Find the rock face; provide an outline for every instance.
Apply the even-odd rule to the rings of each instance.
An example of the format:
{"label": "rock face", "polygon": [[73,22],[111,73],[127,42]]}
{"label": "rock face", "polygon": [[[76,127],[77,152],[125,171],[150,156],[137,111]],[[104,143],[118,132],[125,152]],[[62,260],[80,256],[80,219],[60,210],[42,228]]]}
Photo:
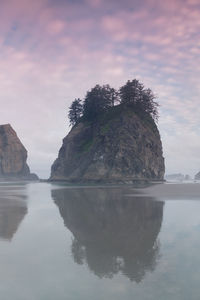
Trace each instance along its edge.
{"label": "rock face", "polygon": [[30,170],[26,162],[27,158],[27,151],[17,136],[16,132],[13,129],[9,123],[4,125],[0,125],[0,179],[24,179],[33,180],[38,179],[36,174],[30,174]]}
{"label": "rock face", "polygon": [[70,132],[63,140],[63,144],[59,152],[58,157],[52,166],[51,175],[50,180],[64,180],[78,182],[87,182],[91,181],[98,182],[122,182],[130,183],[136,180],[144,180],[148,179],[155,180],[163,180],[164,172],[164,159],[162,153],[162,146],[158,129],[155,123],[150,117],[137,115],[131,110],[114,107],[112,111],[103,115],[98,121],[92,123],[86,122],[81,122],[74,126]]}

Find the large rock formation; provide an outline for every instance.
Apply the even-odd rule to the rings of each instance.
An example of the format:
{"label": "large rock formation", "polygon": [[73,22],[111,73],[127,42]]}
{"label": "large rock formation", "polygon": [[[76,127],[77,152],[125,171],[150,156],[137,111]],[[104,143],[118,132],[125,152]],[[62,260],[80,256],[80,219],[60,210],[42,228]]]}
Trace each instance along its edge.
{"label": "large rock formation", "polygon": [[148,179],[155,180],[162,180],[164,173],[164,159],[162,153],[162,146],[158,129],[155,123],[151,117],[137,114],[127,108],[122,108],[118,105],[103,115],[99,119],[92,123],[83,121],[74,126],[68,135],[63,139],[63,143],[58,156],[52,167],[50,180],[64,180],[78,182],[98,181],[101,182],[126,182],[130,183],[136,180],[144,180]]}
{"label": "large rock formation", "polygon": [[33,180],[37,179],[37,175],[29,173],[31,172],[26,162],[27,158],[27,151],[17,136],[16,132],[13,129],[9,123],[4,125],[0,125],[0,179],[20,179]]}

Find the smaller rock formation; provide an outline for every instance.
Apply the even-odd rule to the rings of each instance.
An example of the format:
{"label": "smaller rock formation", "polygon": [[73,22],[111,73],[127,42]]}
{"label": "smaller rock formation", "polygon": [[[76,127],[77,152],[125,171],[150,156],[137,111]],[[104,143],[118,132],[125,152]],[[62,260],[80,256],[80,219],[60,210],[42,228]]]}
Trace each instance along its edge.
{"label": "smaller rock formation", "polygon": [[191,180],[191,179],[190,175],[187,174],[185,175],[181,173],[174,173],[176,174],[171,174],[165,175],[165,179],[168,181],[176,181],[174,182],[178,181],[182,182],[183,181],[187,181]]}
{"label": "smaller rock formation", "polygon": [[31,174],[28,166],[26,162],[27,158],[27,151],[19,139],[16,133],[13,129],[9,123],[4,125],[0,125],[0,180],[37,180],[38,178],[36,174]]}
{"label": "smaller rock formation", "polygon": [[200,172],[198,172],[195,176],[195,180],[200,180]]}
{"label": "smaller rock formation", "polygon": [[184,178],[185,181],[191,180],[191,179],[190,175],[186,174]]}
{"label": "smaller rock formation", "polygon": [[165,179],[169,181],[183,181],[185,178],[184,174],[178,173],[174,173],[176,174],[171,174],[165,175]]}

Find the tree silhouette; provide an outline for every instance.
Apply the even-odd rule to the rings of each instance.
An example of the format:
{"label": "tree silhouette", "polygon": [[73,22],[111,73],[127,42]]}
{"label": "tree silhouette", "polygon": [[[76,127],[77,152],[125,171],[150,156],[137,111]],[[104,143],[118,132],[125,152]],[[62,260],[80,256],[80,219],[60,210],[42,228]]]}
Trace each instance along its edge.
{"label": "tree silhouette", "polygon": [[131,107],[137,112],[141,112],[146,113],[151,116],[154,120],[158,120],[158,112],[157,107],[158,109],[158,103],[154,101],[156,97],[151,90],[152,89],[145,89],[143,84],[138,81],[138,80],[135,79],[131,81],[129,79],[126,84],[119,89],[120,103],[123,105]]}
{"label": "tree silhouette", "polygon": [[83,116],[88,120],[93,120],[101,113],[107,110],[114,105],[117,100],[117,92],[112,88],[108,85],[100,86],[101,85],[97,85],[89,91],[87,92],[83,105]]}
{"label": "tree silhouette", "polygon": [[156,97],[150,88],[145,88],[143,84],[136,79],[131,80],[133,81],[128,80],[124,86],[123,86],[117,91],[108,84],[103,86],[97,85],[89,91],[87,92],[84,100],[82,105],[80,98],[74,100],[70,106],[68,115],[69,117],[70,123],[72,126],[79,122],[80,118],[84,121],[95,121],[98,117],[98,116],[107,111],[116,105],[122,109],[125,107],[133,110],[137,114],[143,117],[147,117],[150,116],[153,120],[157,121],[158,117],[158,103],[155,101]]}
{"label": "tree silhouette", "polygon": [[83,108],[81,103],[81,99],[77,98],[79,99],[75,99],[72,103],[69,109],[69,111],[68,116],[70,121],[70,125],[72,125],[72,126],[76,124],[79,120],[82,114]]}

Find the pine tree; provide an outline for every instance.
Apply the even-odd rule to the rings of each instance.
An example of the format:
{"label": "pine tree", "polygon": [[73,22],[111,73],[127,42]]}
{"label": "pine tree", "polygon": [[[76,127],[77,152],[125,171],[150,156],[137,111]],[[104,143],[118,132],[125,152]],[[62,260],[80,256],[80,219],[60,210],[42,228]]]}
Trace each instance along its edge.
{"label": "pine tree", "polygon": [[156,97],[151,90],[152,89],[145,89],[143,84],[138,81],[138,80],[135,79],[131,81],[129,79],[126,84],[119,89],[120,103],[127,106],[132,107],[135,111],[136,112],[142,112],[147,114],[151,116],[154,120],[158,120],[158,112],[157,108],[159,107],[158,103],[154,101]]}
{"label": "pine tree", "polygon": [[108,85],[100,86],[101,85],[97,85],[89,91],[87,93],[84,101],[83,108],[83,117],[89,120],[93,120],[100,114],[105,111],[110,107],[114,106],[114,105],[117,100],[117,92],[112,88]]}
{"label": "pine tree", "polygon": [[81,99],[78,98],[74,100],[71,105],[69,109],[69,111],[68,116],[70,121],[70,125],[72,125],[72,126],[76,124],[79,120],[82,114],[83,108],[82,104],[81,103]]}
{"label": "pine tree", "polygon": [[135,79],[131,81],[129,79],[126,84],[119,89],[119,93],[121,101],[122,104],[133,105],[135,105],[140,101],[142,92],[143,92],[144,86],[137,80]]}

